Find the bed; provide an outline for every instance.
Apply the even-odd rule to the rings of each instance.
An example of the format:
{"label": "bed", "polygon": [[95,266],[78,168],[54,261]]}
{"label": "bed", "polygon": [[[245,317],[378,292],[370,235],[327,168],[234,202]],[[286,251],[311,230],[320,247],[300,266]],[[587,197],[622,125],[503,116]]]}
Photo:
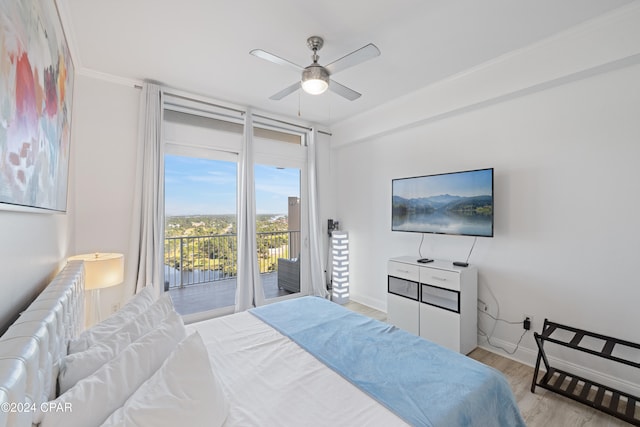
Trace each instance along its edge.
{"label": "bed", "polygon": [[386,324],[352,312],[321,298],[305,297],[264,306],[241,313],[184,326],[167,296],[155,300],[147,289],[138,294],[117,313],[88,330],[82,332],[84,270],[81,262],[70,262],[0,339],[0,427],[55,426],[265,426],[350,426],[357,425],[386,426],[420,425],[431,426],[524,426],[510,389],[503,375],[489,367]]}

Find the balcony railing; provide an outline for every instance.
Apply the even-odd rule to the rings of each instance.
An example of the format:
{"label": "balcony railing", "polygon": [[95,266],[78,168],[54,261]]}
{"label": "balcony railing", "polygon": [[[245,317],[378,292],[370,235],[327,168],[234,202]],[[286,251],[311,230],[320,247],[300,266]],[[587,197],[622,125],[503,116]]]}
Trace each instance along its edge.
{"label": "balcony railing", "polygon": [[[232,234],[216,235],[171,237],[165,238],[165,289],[187,286],[235,278],[237,274],[237,234]],[[277,271],[277,258],[294,258],[300,255],[300,231],[283,231],[281,232],[265,232],[257,233],[257,248],[259,269],[260,273],[267,273]]]}

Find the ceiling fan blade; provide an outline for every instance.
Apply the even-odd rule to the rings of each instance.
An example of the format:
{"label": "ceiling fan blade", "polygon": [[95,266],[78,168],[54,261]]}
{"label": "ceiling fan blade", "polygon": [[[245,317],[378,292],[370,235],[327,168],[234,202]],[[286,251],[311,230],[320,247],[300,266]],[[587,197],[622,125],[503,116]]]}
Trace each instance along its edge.
{"label": "ceiling fan blade", "polygon": [[359,64],[367,60],[371,59],[380,55],[380,50],[375,45],[371,43],[325,66],[329,73],[333,74],[348,68]]}
{"label": "ceiling fan blade", "polygon": [[298,81],[292,85],[269,97],[269,99],[274,100],[280,100],[285,97],[299,89],[301,85],[302,84]]}
{"label": "ceiling fan blade", "polygon": [[359,98],[361,94],[333,80],[330,80],[329,89],[335,93],[351,101],[353,101]]}
{"label": "ceiling fan blade", "polygon": [[300,72],[304,70],[304,68],[296,64],[260,49],[254,49],[249,52],[250,54],[262,59],[272,62],[277,64],[284,65],[294,68],[296,71]]}

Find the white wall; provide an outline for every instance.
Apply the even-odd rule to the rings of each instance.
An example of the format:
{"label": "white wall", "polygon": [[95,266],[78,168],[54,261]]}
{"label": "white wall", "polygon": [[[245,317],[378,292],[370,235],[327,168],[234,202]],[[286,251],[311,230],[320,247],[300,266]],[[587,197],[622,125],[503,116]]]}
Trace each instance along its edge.
{"label": "white wall", "polygon": [[[318,133],[318,137],[316,143],[316,160],[317,200],[319,225],[323,235],[322,244],[323,254],[323,262],[328,263],[329,259],[328,253],[329,249],[329,241],[327,227],[327,220],[330,218],[336,218],[335,209],[335,200],[337,193],[336,188],[332,181],[331,146],[330,137],[323,133]],[[331,281],[328,273],[330,270],[328,265],[325,265],[326,277],[327,284]]]}
{"label": "white wall", "polygon": [[[74,254],[98,252],[116,252],[125,254],[125,278],[131,270],[129,251],[131,221],[135,176],[138,105],[141,91],[130,86],[79,75],[76,79],[76,93],[73,122],[73,129],[75,141],[75,179],[72,184],[75,189]],[[101,291],[102,313],[111,313],[113,304],[118,304],[133,292],[134,287],[131,282]]]}
{"label": "white wall", "polygon": [[2,273],[0,280],[0,334],[35,297],[48,283],[61,267],[68,252],[69,244],[69,214],[24,213],[0,211],[0,269]]}
{"label": "white wall", "polygon": [[[479,267],[479,298],[488,303],[490,313],[509,320],[522,321],[524,314],[534,316],[533,329],[540,332],[544,318],[640,343],[639,285],[634,266],[640,256],[640,167],[640,119],[640,42],[634,47],[617,42],[628,36],[639,41],[640,12],[610,17],[496,61],[334,127],[334,176],[339,185],[337,216],[350,232],[351,298],[382,309],[386,307],[386,259],[401,255],[418,255],[421,234],[391,232],[391,180],[395,178],[489,167],[495,167],[495,238],[479,238],[470,261]],[[554,355],[631,389],[640,390],[640,374],[557,350]],[[452,260],[464,260],[473,242],[473,237],[426,235],[422,255]],[[513,349],[523,330],[521,326],[498,323],[492,342]],[[530,332],[514,357],[532,364],[535,345]],[[490,330],[494,322],[480,313],[480,327]],[[627,46],[612,55],[621,44]]]}

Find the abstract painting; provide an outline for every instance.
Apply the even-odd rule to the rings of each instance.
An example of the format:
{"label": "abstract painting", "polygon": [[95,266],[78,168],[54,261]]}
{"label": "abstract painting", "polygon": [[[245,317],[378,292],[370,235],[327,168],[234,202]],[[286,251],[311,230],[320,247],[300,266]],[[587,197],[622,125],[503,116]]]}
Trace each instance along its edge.
{"label": "abstract painting", "polygon": [[0,209],[66,212],[69,162],[72,99],[74,68],[54,0],[1,0],[0,5]]}

